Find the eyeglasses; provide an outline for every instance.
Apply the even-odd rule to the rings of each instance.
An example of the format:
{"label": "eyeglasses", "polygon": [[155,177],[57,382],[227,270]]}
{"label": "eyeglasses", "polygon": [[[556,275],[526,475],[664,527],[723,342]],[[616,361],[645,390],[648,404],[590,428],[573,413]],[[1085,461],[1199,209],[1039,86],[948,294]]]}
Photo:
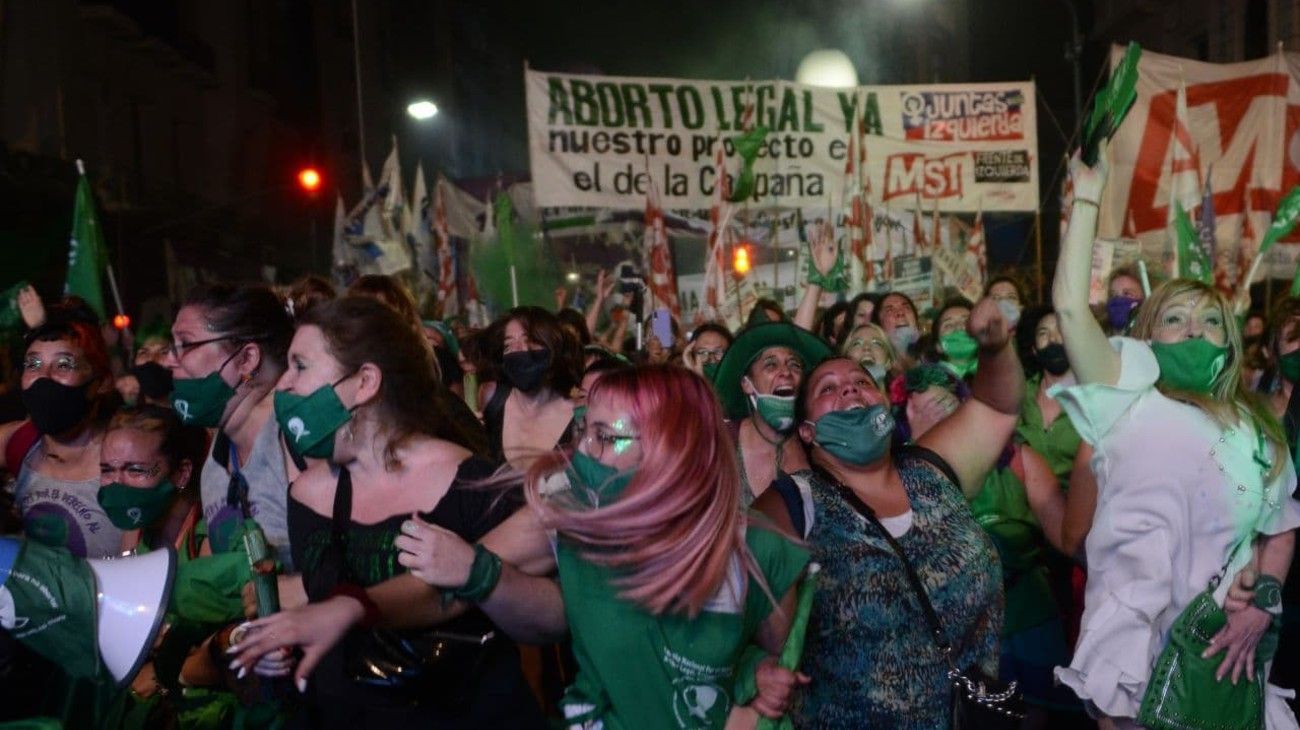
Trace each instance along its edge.
{"label": "eyeglasses", "polygon": [[155,462],[151,467],[141,463],[131,462],[120,466],[115,466],[109,463],[101,463],[101,476],[112,476],[121,481],[135,483],[147,481],[158,475],[161,468],[161,462]]}
{"label": "eyeglasses", "polygon": [[188,351],[201,346],[213,343],[235,339],[230,335],[222,336],[194,342],[173,342],[168,345],[168,351],[178,360],[182,358]]}
{"label": "eyeglasses", "polygon": [[725,349],[696,349],[695,353],[697,360],[703,363],[718,363],[725,356]]}
{"label": "eyeglasses", "polygon": [[83,361],[73,355],[60,355],[49,361],[34,355],[29,355],[24,360],[22,365],[24,373],[33,373],[43,371],[49,363],[52,367],[55,373],[70,374],[77,372],[81,368]]}
{"label": "eyeglasses", "polygon": [[614,455],[621,455],[631,448],[633,443],[640,441],[640,435],[624,434],[609,431],[602,426],[598,426],[593,429],[585,432],[583,437],[586,442],[589,455],[597,459],[603,458],[606,448],[612,448]]}

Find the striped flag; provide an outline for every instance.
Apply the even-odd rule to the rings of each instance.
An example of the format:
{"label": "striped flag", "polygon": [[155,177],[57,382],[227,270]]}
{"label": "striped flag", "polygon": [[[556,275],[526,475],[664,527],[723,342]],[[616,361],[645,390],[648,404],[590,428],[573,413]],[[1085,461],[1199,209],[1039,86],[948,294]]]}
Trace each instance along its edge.
{"label": "striped flag", "polygon": [[1065,239],[1068,229],[1074,196],[1072,177],[1067,173],[1063,181],[1060,197],[1060,226],[1059,233],[1061,242]]}
{"label": "striped flag", "polygon": [[643,253],[647,260],[648,283],[652,301],[650,309],[668,308],[677,319],[681,316],[676,280],[670,247],[665,225],[664,214],[660,204],[657,186],[652,180],[647,194],[644,223],[644,244]]}
{"label": "striped flag", "polygon": [[919,193],[916,192],[913,225],[913,239],[916,255],[925,255],[928,251],[928,245],[923,228],[923,223],[924,213]]}
{"label": "striped flag", "polygon": [[968,260],[973,259],[974,265],[971,272],[978,272],[978,281],[982,289],[987,277],[987,253],[985,236],[982,219],[982,198],[977,211],[972,230],[967,242],[966,251]]}
{"label": "striped flag", "polygon": [[719,143],[715,152],[715,189],[710,214],[711,229],[709,233],[704,288],[706,306],[709,310],[708,315],[711,320],[721,317],[721,309],[727,293],[726,280],[726,249],[730,241],[728,227],[732,211],[729,201],[729,195],[724,158],[723,146]]}
{"label": "striped flag", "polygon": [[458,315],[460,310],[457,293],[455,260],[454,251],[447,219],[445,195],[444,191],[447,181],[440,175],[435,183],[434,197],[430,222],[433,235],[433,246],[437,261],[436,296],[441,317],[445,318]]}
{"label": "striped flag", "polygon": [[1178,215],[1173,204],[1175,201],[1188,213],[1201,202],[1202,187],[1199,169],[1200,165],[1199,154],[1191,135],[1188,114],[1185,84],[1180,83],[1176,98],[1175,115],[1172,132],[1174,143],[1170,163],[1170,174],[1169,179],[1171,203],[1167,216],[1167,223],[1174,224]]}

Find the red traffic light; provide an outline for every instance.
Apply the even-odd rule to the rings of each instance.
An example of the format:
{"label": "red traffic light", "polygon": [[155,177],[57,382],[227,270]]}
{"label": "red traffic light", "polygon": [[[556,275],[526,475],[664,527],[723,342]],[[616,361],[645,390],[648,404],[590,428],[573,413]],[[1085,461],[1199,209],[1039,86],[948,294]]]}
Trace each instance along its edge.
{"label": "red traffic light", "polygon": [[320,189],[322,182],[322,178],[318,170],[313,167],[308,167],[299,171],[297,178],[298,184],[301,189],[308,193],[315,193]]}
{"label": "red traffic light", "polygon": [[122,314],[118,314],[113,317],[112,322],[113,326],[118,330],[124,330],[130,326],[131,321],[128,315]]}

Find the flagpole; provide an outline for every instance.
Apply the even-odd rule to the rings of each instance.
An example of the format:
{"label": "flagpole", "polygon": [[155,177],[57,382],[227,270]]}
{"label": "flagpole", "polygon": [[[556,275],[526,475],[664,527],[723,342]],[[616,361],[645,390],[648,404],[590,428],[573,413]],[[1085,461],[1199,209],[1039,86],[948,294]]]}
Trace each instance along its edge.
{"label": "flagpole", "polygon": [[114,271],[111,263],[106,263],[106,270],[113,298],[119,314],[125,313]]}
{"label": "flagpole", "polygon": [[368,169],[366,150],[363,110],[363,102],[361,60],[359,48],[359,32],[357,4],[356,0],[352,0],[351,5],[353,25],[354,66],[356,85],[356,90],[360,159],[363,169]]}

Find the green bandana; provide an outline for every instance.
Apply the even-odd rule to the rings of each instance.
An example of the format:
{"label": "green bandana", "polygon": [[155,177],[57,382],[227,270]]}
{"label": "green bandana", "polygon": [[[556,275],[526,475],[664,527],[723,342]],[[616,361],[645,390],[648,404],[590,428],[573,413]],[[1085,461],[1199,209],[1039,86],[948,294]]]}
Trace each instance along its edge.
{"label": "green bandana", "polygon": [[1202,338],[1192,338],[1173,343],[1152,342],[1151,347],[1160,368],[1159,382],[1170,388],[1191,393],[1205,394],[1210,392],[1216,379],[1225,367],[1228,351],[1227,347],[1214,344]]}
{"label": "green bandana", "polygon": [[978,342],[965,330],[959,330],[941,336],[939,341],[942,348],[945,361],[963,378],[975,372],[977,365]]}
{"label": "green bandana", "polygon": [[145,528],[152,524],[165,512],[176,489],[169,480],[164,479],[160,484],[150,488],[133,487],[118,482],[114,482],[100,488],[97,494],[97,500],[115,527],[125,530]]}

